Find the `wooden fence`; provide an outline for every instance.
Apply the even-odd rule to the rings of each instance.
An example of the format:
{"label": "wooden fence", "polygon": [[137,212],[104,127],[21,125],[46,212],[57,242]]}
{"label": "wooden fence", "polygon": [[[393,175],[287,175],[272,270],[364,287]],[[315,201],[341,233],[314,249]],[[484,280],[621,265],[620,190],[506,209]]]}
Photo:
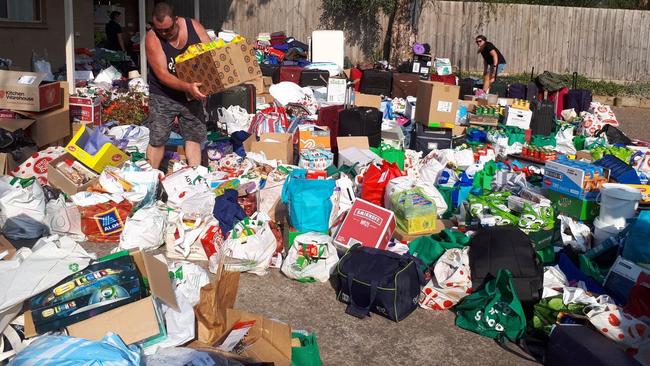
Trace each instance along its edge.
{"label": "wooden fence", "polygon": [[[617,81],[650,81],[650,11],[564,7],[512,4],[493,4],[472,2],[435,1],[427,0],[419,19],[419,41],[430,43],[434,56],[450,58],[453,64],[472,71],[482,70],[482,61],[476,50],[475,35],[484,34],[501,50],[507,61],[506,73],[528,72],[533,67],[540,71],[547,70],[564,73],[576,71],[589,78]],[[260,32],[283,30],[301,40],[306,41],[313,30],[323,29],[327,26],[321,19],[323,13],[321,0],[201,0],[201,20],[207,27],[232,29],[248,37],[254,37]],[[342,27],[347,35],[346,55],[354,62],[372,57],[373,51],[368,45],[374,38],[380,46],[384,32],[357,22],[346,22]],[[174,0],[180,14],[193,15],[192,1]],[[388,20],[382,17],[378,24],[385,29]]]}

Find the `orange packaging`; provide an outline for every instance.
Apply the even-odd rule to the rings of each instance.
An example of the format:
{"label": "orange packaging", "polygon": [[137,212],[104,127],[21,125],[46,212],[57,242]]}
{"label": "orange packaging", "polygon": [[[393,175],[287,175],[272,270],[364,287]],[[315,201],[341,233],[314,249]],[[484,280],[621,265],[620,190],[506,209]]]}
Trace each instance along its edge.
{"label": "orange packaging", "polygon": [[93,242],[119,242],[121,233],[127,218],[133,209],[133,204],[126,200],[124,200],[118,204],[112,201],[91,206],[79,207],[81,218],[81,230],[87,236],[87,240]]}

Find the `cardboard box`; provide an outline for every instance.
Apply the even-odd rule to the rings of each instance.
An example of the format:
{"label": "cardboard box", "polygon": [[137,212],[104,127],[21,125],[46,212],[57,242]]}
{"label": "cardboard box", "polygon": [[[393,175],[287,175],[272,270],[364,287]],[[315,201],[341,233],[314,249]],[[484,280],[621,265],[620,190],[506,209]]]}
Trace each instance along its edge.
{"label": "cardboard box", "polygon": [[98,181],[99,175],[92,171],[91,169],[84,167],[90,175],[95,177],[83,185],[77,185],[58,169],[55,167],[61,162],[68,160],[76,161],[76,159],[71,155],[67,153],[49,162],[47,166],[47,175],[48,183],[52,186],[59,189],[68,195],[72,195],[79,192],[88,190],[87,189]]}
{"label": "cardboard box", "polygon": [[488,116],[481,116],[473,114],[470,114],[468,120],[469,118],[469,123],[472,125],[487,126],[491,126],[495,127],[498,125],[499,119],[500,118]]}
{"label": "cardboard box", "polygon": [[268,88],[265,87],[263,78],[259,77],[258,77],[254,79],[246,82],[245,84],[250,84],[254,86],[255,86],[256,91],[256,95],[264,94],[264,93],[268,92]]}
{"label": "cardboard box", "polygon": [[524,110],[508,106],[506,109],[506,113],[504,118],[506,126],[512,126],[520,128],[524,130],[529,130],[532,117],[532,111],[528,110]]}
{"label": "cardboard box", "polygon": [[[601,167],[586,162],[565,160],[567,161],[547,161],[545,165],[543,181],[545,187],[551,190],[582,200],[595,200],[599,195],[599,190],[595,189],[588,190],[589,182],[595,179],[605,178],[609,178],[609,171]],[[595,175],[599,177],[592,177],[590,171],[594,171]]]}
{"label": "cardboard box", "polygon": [[88,123],[96,125],[101,125],[101,103],[98,97],[93,98],[89,97],[70,96],[69,101],[70,121],[75,122]]}
{"label": "cardboard box", "polygon": [[418,122],[428,126],[432,123],[455,123],[458,106],[457,103],[460,91],[459,87],[437,82],[425,81],[420,81],[418,86],[417,97],[417,107],[415,113],[415,120]]}
{"label": "cardboard box", "polygon": [[271,94],[265,93],[263,94],[258,94],[256,97],[256,104],[258,105],[265,104],[269,104],[273,103],[275,99],[274,98]]}
{"label": "cardboard box", "polygon": [[[140,251],[136,251],[131,254],[141,275],[147,279],[152,294],[140,300],[111,310],[88,319],[68,326],[66,330],[70,336],[92,340],[100,340],[110,331],[119,335],[126,344],[131,344],[143,341],[157,336],[161,333],[155,301],[159,300],[175,310],[180,312],[168,272],[167,265],[157,259],[150,253]],[[25,314],[25,333],[28,338],[36,335],[31,313],[28,310]]]}
{"label": "cardboard box", "polygon": [[548,194],[548,198],[554,203],[556,203],[558,213],[571,217],[577,220],[586,221],[593,221],[599,214],[599,205],[597,201],[593,200],[585,200],[572,197],[549,189]]}
{"label": "cardboard box", "polygon": [[514,104],[515,100],[514,98],[498,98],[497,103],[499,105],[504,107],[508,106],[512,106]]}
{"label": "cardboard box", "polygon": [[369,150],[369,142],[367,136],[344,136],[342,137],[338,137],[336,138],[338,150],[340,151],[344,150],[350,147],[355,147],[360,149],[364,149]]}
{"label": "cardboard box", "polygon": [[628,184],[626,185],[640,190],[642,195],[642,200],[638,203],[643,204],[650,204],[650,185],[634,184]]}
{"label": "cardboard box", "polygon": [[16,248],[9,241],[5,236],[0,234],[0,260],[8,260],[12,258],[16,251]]}
{"label": "cardboard box", "polygon": [[189,82],[199,82],[203,84],[200,88],[201,92],[207,95],[221,92],[229,88],[262,76],[261,71],[255,57],[255,51],[253,47],[247,43],[234,43],[224,47],[208,51],[188,60],[175,64],[177,75],[180,79]]}
{"label": "cardboard box", "polygon": [[64,97],[62,93],[60,82],[50,82],[44,81],[46,74],[40,73],[9,71],[0,70],[0,108],[4,108],[21,111],[39,112],[60,106]]}
{"label": "cardboard box", "polygon": [[[325,149],[329,150],[331,148],[330,143],[330,132],[328,128],[324,126],[315,126],[303,125],[306,127],[300,126],[299,137],[299,150],[308,149]],[[303,130],[303,128],[308,128],[307,130]]]}
{"label": "cardboard box", "polygon": [[380,108],[382,99],[381,96],[366,94],[355,92],[355,98],[354,105],[360,107],[369,107]]}
{"label": "cardboard box", "polygon": [[89,125],[82,125],[78,132],[75,134],[66,147],[66,151],[86,166],[98,173],[102,172],[106,166],[112,166],[119,167],[128,159],[128,155],[113,144],[109,143],[104,144],[93,156],[82,148],[93,134],[93,129],[86,126]]}
{"label": "cardboard box", "polygon": [[264,76],[262,77],[263,83],[264,87],[265,85],[265,90],[268,90],[269,87],[273,85],[273,80],[271,76]]}
{"label": "cardboard box", "polygon": [[267,133],[259,135],[261,136],[258,142],[254,136],[250,136],[244,143],[244,147],[246,151],[258,152],[259,153],[263,152],[267,159],[273,159],[282,161],[285,164],[293,164],[293,149],[292,136],[291,134],[277,133]]}
{"label": "cardboard box", "polygon": [[474,113],[476,110],[477,105],[478,107],[478,103],[479,102],[471,100],[473,101],[458,100],[458,107],[459,109],[462,105],[463,106],[467,107],[467,112],[470,113]]}
{"label": "cardboard box", "polygon": [[291,329],[289,325],[268,319],[259,315],[235,309],[226,309],[226,322],[228,330],[216,344],[220,344],[223,339],[230,333],[235,323],[239,322],[254,321],[254,325],[248,332],[245,341],[248,345],[241,354],[255,362],[272,362],[277,366],[287,366],[291,365],[292,350],[291,347]]}
{"label": "cardboard box", "polygon": [[354,245],[360,243],[365,246],[382,249],[386,248],[395,229],[396,224],[393,212],[384,208],[361,199],[356,199],[345,218],[333,242],[341,249],[348,249]]}
{"label": "cardboard box", "polygon": [[593,161],[593,158],[590,151],[588,150],[581,150],[576,152],[576,160],[582,161],[580,160],[591,162]]}

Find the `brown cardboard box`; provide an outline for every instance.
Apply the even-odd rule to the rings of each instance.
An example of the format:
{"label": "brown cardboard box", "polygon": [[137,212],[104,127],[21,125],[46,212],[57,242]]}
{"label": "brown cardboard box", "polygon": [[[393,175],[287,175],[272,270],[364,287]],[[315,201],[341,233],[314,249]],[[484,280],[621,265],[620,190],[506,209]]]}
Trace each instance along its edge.
{"label": "brown cardboard box", "polygon": [[175,64],[177,75],[180,79],[189,82],[197,82],[201,83],[200,91],[207,95],[221,92],[231,87],[238,85],[243,82],[231,58],[225,47],[206,52],[186,61]]}
{"label": "brown cardboard box", "polygon": [[70,110],[70,118],[71,122],[90,123],[96,125],[101,125],[101,102],[99,97],[89,97],[69,96]]}
{"label": "brown cardboard box", "polygon": [[306,149],[314,149],[316,148],[329,150],[331,148],[330,143],[330,132],[328,128],[324,126],[313,126],[313,130],[299,130],[299,151]]}
{"label": "brown cardboard box", "polygon": [[254,86],[255,86],[256,91],[256,95],[260,95],[265,93],[266,92],[263,79],[260,77],[258,77],[254,79],[246,82],[245,84],[250,84]]}
{"label": "brown cardboard box", "polygon": [[38,112],[57,107],[61,104],[63,98],[68,96],[63,96],[61,89],[60,82],[51,82],[43,81],[46,75],[42,73],[8,71],[0,70],[0,108],[4,108],[16,110]]}
{"label": "brown cardboard box", "polygon": [[269,87],[273,85],[273,81],[272,77],[268,76],[264,76],[262,77],[263,81],[263,84],[266,88],[267,91]]}
{"label": "brown cardboard box", "polygon": [[455,123],[456,117],[458,96],[460,91],[459,87],[437,82],[425,81],[420,81],[417,93],[417,104],[415,114],[415,120],[418,122],[428,126],[432,123]]}
{"label": "brown cardboard box", "polygon": [[589,150],[581,150],[576,152],[576,160],[582,160],[589,161],[589,162],[593,161],[593,158]]}
{"label": "brown cardboard box", "polygon": [[246,151],[258,152],[264,152],[267,159],[272,159],[279,160],[286,164],[293,164],[293,149],[292,136],[291,134],[277,133],[267,133],[261,134],[258,142],[254,136],[249,137],[244,143],[244,147]]}
{"label": "brown cardboard box", "polygon": [[256,57],[256,50],[253,44],[248,41],[244,42],[236,43],[226,46],[227,53],[229,52],[234,65],[237,70],[242,81],[250,80],[263,77]]}
{"label": "brown cardboard box", "polygon": [[[152,295],[135,302],[119,307],[77,323],[70,325],[66,328],[70,336],[92,340],[100,340],[110,331],[119,335],[126,344],[133,344],[161,334],[158,322],[154,297],[177,311],[179,309],[168,272],[167,265],[155,258],[152,254],[140,251],[136,251],[131,254],[141,275],[147,278]],[[28,310],[25,314],[25,333],[27,337],[34,337],[36,333],[30,312]]]}
{"label": "brown cardboard box", "polygon": [[5,175],[12,171],[15,167],[15,162],[13,159],[12,155],[8,153],[0,153],[0,175]]}
{"label": "brown cardboard box", "polygon": [[339,151],[341,151],[351,147],[355,147],[361,149],[369,149],[369,142],[367,136],[345,136],[343,137],[337,137],[337,146]]}
{"label": "brown cardboard box", "polygon": [[476,101],[470,101],[462,100],[458,100],[458,107],[465,106],[467,107],[467,112],[470,113],[474,113],[478,104],[478,102]]}
{"label": "brown cardboard box", "polygon": [[72,195],[79,192],[88,190],[87,189],[98,181],[99,175],[90,169],[84,166],[86,172],[94,178],[87,183],[79,186],[73,182],[56,167],[61,162],[66,160],[77,161],[74,157],[67,153],[49,162],[47,168],[47,175],[48,183],[52,186],[59,189],[68,195]]}
{"label": "brown cardboard box", "polygon": [[5,236],[0,234],[0,260],[8,260],[12,258],[16,251],[16,248],[9,241]]}
{"label": "brown cardboard box", "polygon": [[371,107],[380,108],[382,99],[381,96],[366,94],[355,92],[355,105],[361,107]]}
{"label": "brown cardboard box", "polygon": [[243,351],[242,355],[251,359],[257,362],[272,362],[277,366],[289,366],[291,363],[292,350],[291,349],[291,329],[289,325],[268,319],[256,314],[234,309],[227,309],[227,328],[229,329],[224,335],[224,337],[228,335],[234,324],[241,321],[255,321],[255,325],[250,329],[245,340],[250,340],[252,344]]}

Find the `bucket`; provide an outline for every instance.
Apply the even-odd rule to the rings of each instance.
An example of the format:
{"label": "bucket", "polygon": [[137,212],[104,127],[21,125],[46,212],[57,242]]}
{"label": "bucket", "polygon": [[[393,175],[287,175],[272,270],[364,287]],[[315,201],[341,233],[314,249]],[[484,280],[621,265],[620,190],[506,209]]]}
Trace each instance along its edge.
{"label": "bucket", "polygon": [[610,183],[604,183],[601,189],[599,218],[602,223],[611,226],[624,227],[627,218],[635,217],[635,213],[639,202],[642,198],[641,192],[637,189],[622,184]]}
{"label": "bucket", "polygon": [[599,244],[603,242],[609,238],[616,235],[624,229],[624,227],[619,227],[605,223],[601,219],[600,217],[596,217],[593,222],[594,228],[594,246]]}

